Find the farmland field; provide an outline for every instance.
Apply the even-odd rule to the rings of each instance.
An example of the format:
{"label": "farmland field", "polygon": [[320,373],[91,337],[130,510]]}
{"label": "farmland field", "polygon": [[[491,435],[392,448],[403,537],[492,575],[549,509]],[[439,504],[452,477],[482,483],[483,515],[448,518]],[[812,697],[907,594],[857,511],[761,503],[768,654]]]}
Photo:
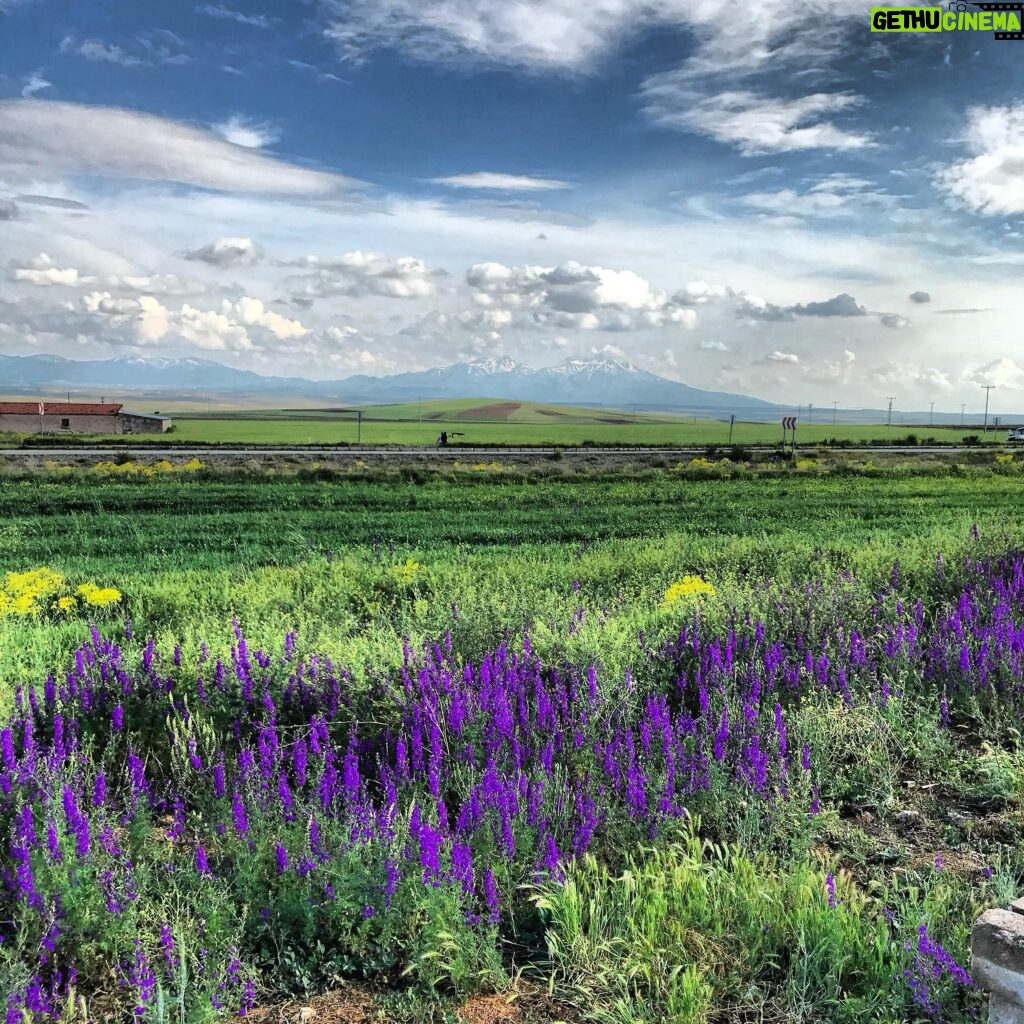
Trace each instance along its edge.
{"label": "farmland field", "polygon": [[[706,419],[702,416],[469,399],[365,407],[361,429],[357,426],[356,410],[306,409],[223,410],[204,413],[193,409],[173,414],[174,430],[167,435],[134,435],[132,445],[198,443],[203,444],[354,445],[358,440],[365,445],[431,446],[441,430],[448,431],[454,444],[491,445],[575,446],[579,445],[682,446],[726,445],[730,439],[729,420]],[[797,434],[798,444],[904,442],[910,434],[913,443],[960,444],[966,437],[997,445],[1005,442],[1006,428],[982,430],[980,424],[923,426],[910,424],[832,424],[825,413],[814,423],[802,418]],[[736,421],[732,433],[732,444],[777,444],[781,439],[780,424]]]}
{"label": "farmland field", "polygon": [[989,467],[871,470],[694,464],[589,475],[485,466],[483,472],[214,471],[195,465],[135,476],[115,469],[6,471],[0,491],[0,981],[9,1019],[204,1021],[311,1005],[327,991],[351,1021],[675,1022],[971,1020],[985,1010],[969,976],[968,933],[978,912],[1018,896],[1024,883],[1024,562],[1020,470],[1010,459]]}

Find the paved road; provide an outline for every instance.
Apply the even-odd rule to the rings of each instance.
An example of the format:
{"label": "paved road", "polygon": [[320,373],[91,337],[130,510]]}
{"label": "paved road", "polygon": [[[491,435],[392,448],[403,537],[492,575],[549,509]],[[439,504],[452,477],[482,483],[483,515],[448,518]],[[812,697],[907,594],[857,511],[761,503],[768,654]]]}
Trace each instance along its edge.
{"label": "paved road", "polygon": [[[0,449],[1,457],[30,457],[67,458],[84,456],[115,457],[129,453],[136,457],[233,457],[242,458],[267,455],[292,457],[305,455],[330,456],[341,459],[371,457],[405,458],[434,457],[446,459],[461,459],[465,457],[546,456],[559,452],[566,457],[612,454],[627,455],[648,455],[700,457],[708,454],[708,446],[669,448],[566,447],[562,448],[512,447],[490,448],[456,447],[393,448],[281,447],[158,447],[142,444],[132,449],[121,447],[26,448]],[[996,449],[999,445],[988,445],[971,448],[950,445],[893,447],[884,446],[838,447],[835,452],[919,455],[938,454]],[[778,446],[746,446],[744,450],[754,453],[778,452]],[[798,447],[797,452],[817,450],[818,445],[809,444]],[[728,447],[723,445],[717,450],[725,455]]]}

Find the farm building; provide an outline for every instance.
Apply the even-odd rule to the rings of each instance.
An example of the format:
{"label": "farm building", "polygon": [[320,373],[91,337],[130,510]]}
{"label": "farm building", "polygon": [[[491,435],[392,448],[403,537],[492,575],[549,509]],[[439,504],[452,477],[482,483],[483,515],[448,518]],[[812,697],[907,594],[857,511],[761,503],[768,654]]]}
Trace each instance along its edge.
{"label": "farm building", "polygon": [[122,404],[51,402],[0,402],[0,432],[29,433],[85,433],[108,434],[164,433],[170,429],[172,421],[169,417],[124,411]]}

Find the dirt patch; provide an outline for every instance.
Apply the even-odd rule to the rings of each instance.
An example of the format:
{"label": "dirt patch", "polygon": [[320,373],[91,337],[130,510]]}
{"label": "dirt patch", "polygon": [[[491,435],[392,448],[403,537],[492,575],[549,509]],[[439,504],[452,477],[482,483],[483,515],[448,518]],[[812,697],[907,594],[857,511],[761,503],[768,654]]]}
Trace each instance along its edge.
{"label": "dirt patch", "polygon": [[523,1020],[519,1008],[515,1003],[510,1003],[507,998],[495,995],[487,997],[479,997],[469,1000],[458,1012],[458,1019],[465,1024],[516,1024]]}
{"label": "dirt patch", "polygon": [[[375,989],[361,984],[351,984],[305,1000],[293,1000],[261,1006],[249,1012],[247,1019],[255,1024],[386,1024],[392,1017],[375,998]],[[574,1009],[552,1000],[545,992],[526,984],[512,994],[473,997],[460,1006],[451,1008],[460,1024],[570,1024],[580,1019]]]}
{"label": "dirt patch", "polygon": [[502,402],[462,410],[456,414],[456,418],[461,420],[496,419],[505,419],[513,412],[522,407],[520,402]]}
{"label": "dirt patch", "polygon": [[358,986],[348,986],[302,1001],[291,1001],[275,1005],[256,1008],[248,1013],[248,1018],[261,1024],[367,1024],[374,1019],[372,996],[369,991]]}

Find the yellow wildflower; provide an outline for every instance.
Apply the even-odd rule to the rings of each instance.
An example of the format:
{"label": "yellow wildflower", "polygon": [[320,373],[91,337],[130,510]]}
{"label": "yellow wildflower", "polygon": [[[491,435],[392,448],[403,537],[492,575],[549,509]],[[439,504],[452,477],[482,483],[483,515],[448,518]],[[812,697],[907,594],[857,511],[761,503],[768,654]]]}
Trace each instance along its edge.
{"label": "yellow wildflower", "polygon": [[665,592],[661,604],[661,611],[672,611],[707,598],[713,598],[716,593],[715,589],[710,583],[695,575],[686,575],[670,585]]}
{"label": "yellow wildflower", "polygon": [[396,566],[392,567],[392,572],[401,583],[411,583],[414,579],[419,571],[423,568],[422,564],[411,559],[407,559],[404,565]]}
{"label": "yellow wildflower", "polygon": [[121,600],[123,594],[113,587],[101,588],[91,582],[85,582],[78,587],[76,592],[89,606],[102,608]]}

